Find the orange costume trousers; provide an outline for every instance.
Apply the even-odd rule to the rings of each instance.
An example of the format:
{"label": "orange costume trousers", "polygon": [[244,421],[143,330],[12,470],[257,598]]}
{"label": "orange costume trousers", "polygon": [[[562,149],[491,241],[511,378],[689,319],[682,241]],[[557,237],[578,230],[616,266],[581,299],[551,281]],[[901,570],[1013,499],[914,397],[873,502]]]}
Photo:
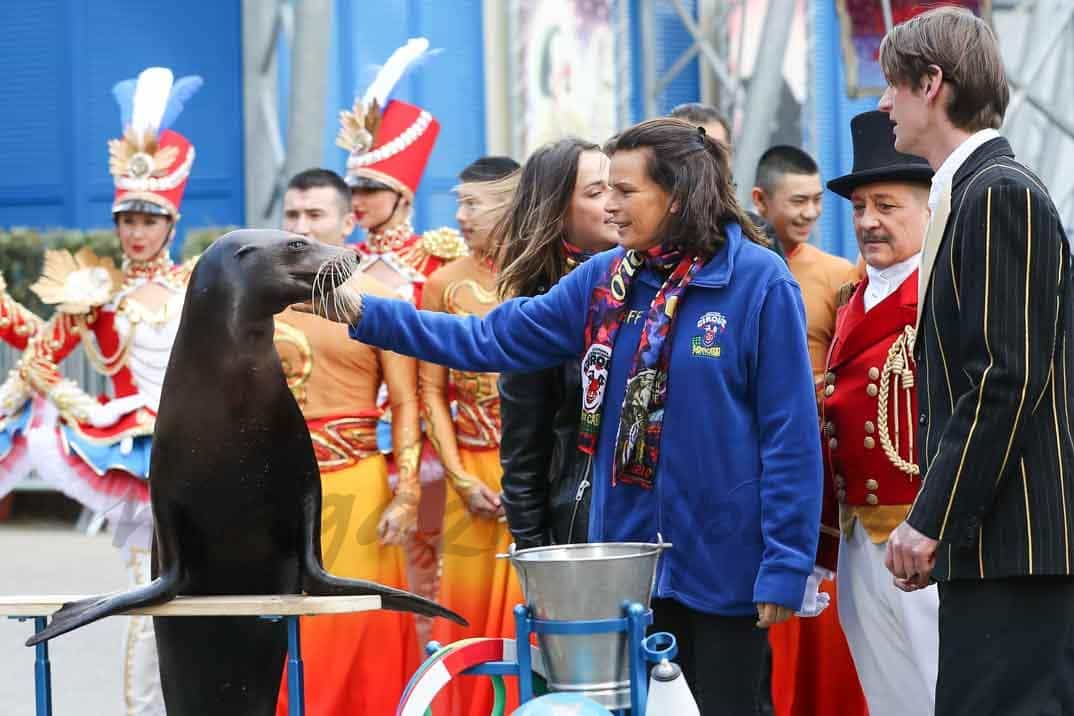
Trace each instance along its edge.
{"label": "orange costume trousers", "polygon": [[[395,713],[407,682],[421,662],[412,615],[405,613],[381,610],[373,612],[300,618],[304,668],[306,712],[309,716],[389,716]],[[322,474],[322,554],[326,569],[334,575],[371,581],[401,589],[407,588],[405,558],[402,548],[381,546],[375,532],[381,514],[393,497],[389,484],[386,460],[380,454],[364,458],[351,467]],[[286,666],[276,715],[287,716]]]}
{"label": "orange costume trousers", "polygon": [[[496,554],[507,552],[511,538],[506,522],[472,517],[454,489],[448,489],[445,505],[441,586],[439,600],[442,605],[463,615],[471,624],[466,628],[439,618],[433,624],[433,638],[443,645],[462,639],[476,637],[515,637],[513,608],[524,601],[520,583],[509,560],[495,558]],[[435,716],[488,716],[492,709],[493,697],[491,685],[486,677],[463,677],[454,679],[441,693],[432,705]],[[502,471],[497,448],[467,449],[460,446],[459,451],[464,469],[496,493],[500,494]],[[517,682],[509,678],[504,680],[508,693],[506,714],[518,707]]]}
{"label": "orange costume trousers", "polygon": [[776,716],[868,716],[867,706],[847,643],[838,620],[835,582],[823,581],[820,589],[831,596],[830,604],[820,616],[809,618],[792,617],[789,621],[769,628],[769,640],[772,652],[772,702]]}

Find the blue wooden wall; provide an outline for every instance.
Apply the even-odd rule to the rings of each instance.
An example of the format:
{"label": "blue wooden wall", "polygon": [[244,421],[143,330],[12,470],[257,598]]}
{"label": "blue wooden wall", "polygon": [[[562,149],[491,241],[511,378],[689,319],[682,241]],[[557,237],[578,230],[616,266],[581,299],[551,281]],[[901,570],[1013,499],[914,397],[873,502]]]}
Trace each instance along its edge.
{"label": "blue wooden wall", "polygon": [[190,0],[180,3],[141,3],[116,0],[3,0],[0,4],[0,61],[4,90],[4,112],[0,114],[0,226],[93,228],[111,226],[112,180],[107,168],[107,140],[121,134],[119,111],[109,91],[116,81],[134,76],[148,65],[169,66],[177,75],[200,74],[206,85],[188,104],[173,128],[193,141],[198,152],[182,208],[180,231],[193,226],[243,223],[243,173],[240,3],[209,0]]}
{"label": "blue wooden wall", "polygon": [[455,200],[450,190],[457,182],[458,172],[485,152],[485,89],[481,0],[393,0],[389,2],[355,2],[351,0],[336,0],[329,63],[329,92],[324,135],[324,166],[342,173],[347,153],[335,146],[339,109],[351,107],[354,97],[364,91],[374,74],[371,68],[382,63],[410,37],[425,36],[440,52],[409,73],[391,95],[427,109],[441,122],[441,131],[415,199],[414,226],[420,231],[444,225],[454,225]]}

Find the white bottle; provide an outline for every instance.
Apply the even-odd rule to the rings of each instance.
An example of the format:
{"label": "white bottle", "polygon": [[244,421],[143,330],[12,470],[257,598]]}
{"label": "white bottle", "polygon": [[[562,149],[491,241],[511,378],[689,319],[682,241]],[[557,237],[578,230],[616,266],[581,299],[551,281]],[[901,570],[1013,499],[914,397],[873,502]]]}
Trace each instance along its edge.
{"label": "white bottle", "polygon": [[648,695],[646,703],[646,716],[700,716],[699,710],[680,668],[677,664],[663,659],[651,670]]}

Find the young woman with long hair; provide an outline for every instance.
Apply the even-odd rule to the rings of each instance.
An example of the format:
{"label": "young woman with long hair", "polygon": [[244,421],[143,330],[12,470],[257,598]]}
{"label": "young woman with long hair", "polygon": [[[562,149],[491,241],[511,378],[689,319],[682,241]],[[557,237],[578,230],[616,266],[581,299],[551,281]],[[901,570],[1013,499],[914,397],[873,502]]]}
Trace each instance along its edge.
{"label": "young woman with long hair", "polygon": [[[503,467],[502,502],[516,547],[523,548],[586,540],[590,494],[576,442],[581,404],[580,363],[574,359],[557,366],[530,373],[502,373],[499,386],[503,437],[500,456]],[[568,273],[598,253],[614,247],[616,228],[606,221],[604,207],[609,195],[608,175],[609,161],[597,145],[573,137],[538,148],[526,162],[512,206],[496,231],[501,247],[500,293],[505,297],[535,296],[546,292]]]}
{"label": "young woman with long hair", "polygon": [[617,228],[619,248],[594,257],[541,296],[508,300],[482,319],[416,311],[410,304],[342,290],[349,307],[304,307],[349,324],[352,339],[470,370],[533,370],[581,357],[584,393],[578,442],[593,489],[588,536],[593,541],[653,541],[659,536],[675,545],[661,559],[655,580],[654,628],[672,631],[679,640],[679,660],[704,714],[755,714],[768,625],[784,621],[801,606],[813,568],[819,531],[821,462],[801,291],[779,258],[763,247],[734,195],[726,149],[692,126],[674,119],[655,119],[629,128],[609,142],[611,195],[604,209]]}

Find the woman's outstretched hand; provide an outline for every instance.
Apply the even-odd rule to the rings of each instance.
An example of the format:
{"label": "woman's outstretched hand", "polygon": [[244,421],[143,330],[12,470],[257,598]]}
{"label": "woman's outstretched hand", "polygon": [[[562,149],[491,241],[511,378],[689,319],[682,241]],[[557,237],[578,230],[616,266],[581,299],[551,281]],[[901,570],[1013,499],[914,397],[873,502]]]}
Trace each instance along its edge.
{"label": "woman's outstretched hand", "polygon": [[293,309],[299,312],[317,315],[328,320],[354,326],[361,317],[362,307],[361,275],[357,273],[355,277],[331,291],[321,296],[316,296],[305,302],[291,305]]}

